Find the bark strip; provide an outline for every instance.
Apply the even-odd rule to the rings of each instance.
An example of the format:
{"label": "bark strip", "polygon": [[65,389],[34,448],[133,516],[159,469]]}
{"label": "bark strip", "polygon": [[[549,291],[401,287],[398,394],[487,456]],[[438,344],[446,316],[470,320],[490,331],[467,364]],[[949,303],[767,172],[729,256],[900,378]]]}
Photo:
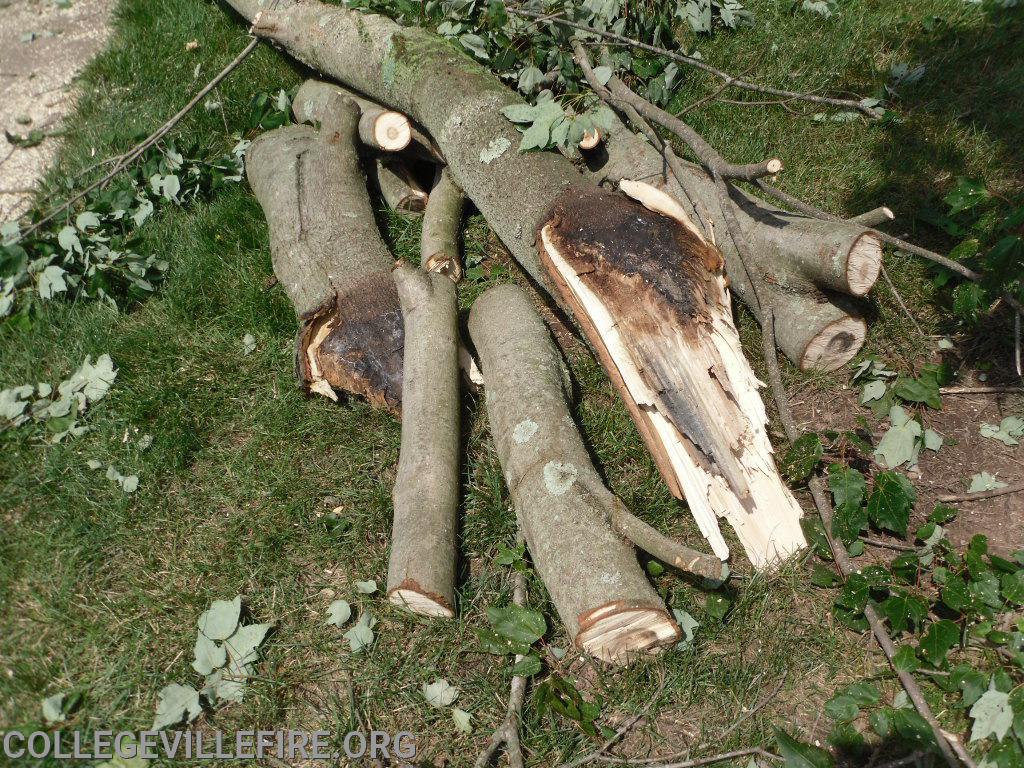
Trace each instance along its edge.
{"label": "bark strip", "polygon": [[418,614],[442,617],[453,617],[456,550],[456,515],[459,497],[459,387],[457,303],[455,284],[447,278],[398,262],[393,274],[401,304],[406,332],[404,350],[404,387],[401,450],[393,493],[394,515],[387,583],[389,601]]}
{"label": "bark strip", "polygon": [[326,107],[320,132],[306,126],[289,126],[267,132],[254,141],[247,155],[247,176],[268,220],[274,272],[292,302],[299,320],[295,363],[303,387],[336,399],[335,388],[366,397],[372,403],[398,411],[401,399],[403,330],[398,296],[390,273],[393,260],[376,226],[356,146],[358,107],[339,94]]}
{"label": "bark strip", "polygon": [[507,285],[489,289],[473,306],[469,322],[471,336],[479,354],[484,375],[488,417],[498,456],[532,559],[571,638],[579,648],[605,661],[624,662],[634,655],[676,642],[680,631],[641,571],[632,546],[613,531],[609,521],[621,503],[605,488],[593,466],[566,405],[563,363],[543,322],[523,290]]}

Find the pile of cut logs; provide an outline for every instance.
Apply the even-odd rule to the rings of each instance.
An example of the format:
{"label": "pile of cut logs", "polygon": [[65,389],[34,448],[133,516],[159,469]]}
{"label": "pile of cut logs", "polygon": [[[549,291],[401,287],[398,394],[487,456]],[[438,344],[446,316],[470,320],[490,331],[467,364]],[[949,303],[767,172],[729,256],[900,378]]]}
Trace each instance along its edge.
{"label": "pile of cut logs", "polygon": [[[306,81],[293,100],[298,123],[257,137],[248,152],[247,175],[269,223],[273,269],[299,316],[295,368],[305,389],[337,400],[339,391],[361,396],[402,416],[402,440],[396,484],[388,586],[390,600],[420,615],[453,616],[460,457],[460,368],[479,377],[469,345],[479,360],[491,433],[529,555],[576,647],[606,661],[619,662],[676,642],[680,630],[638,565],[635,546],[680,570],[720,579],[729,551],[717,519],[726,518],[755,569],[769,569],[805,546],[798,503],[775,469],[759,382],[742,352],[732,313],[730,289],[745,299],[752,286],[774,317],[780,349],[799,367],[832,370],[846,363],[862,345],[866,327],[849,298],[866,295],[878,275],[881,251],[877,237],[860,222],[824,222],[778,209],[733,187],[730,212],[704,168],[686,165],[686,189],[663,173],[663,153],[618,122],[606,136],[588,135],[573,153],[517,152],[518,132],[500,111],[520,99],[483,67],[428,31],[399,26],[387,18],[306,0],[227,0],[264,36],[335,82]],[[604,485],[572,420],[568,371],[529,294],[509,284],[490,289],[477,300],[470,313],[468,346],[459,337],[457,285],[462,275],[459,240],[466,198],[479,210],[535,284],[576,321],[623,398],[670,491],[686,503],[714,554],[707,556],[670,539],[631,513]],[[393,210],[424,215],[420,264],[397,263],[380,236],[367,181]],[[734,246],[715,233],[729,214],[761,259],[754,272],[741,269]]]}

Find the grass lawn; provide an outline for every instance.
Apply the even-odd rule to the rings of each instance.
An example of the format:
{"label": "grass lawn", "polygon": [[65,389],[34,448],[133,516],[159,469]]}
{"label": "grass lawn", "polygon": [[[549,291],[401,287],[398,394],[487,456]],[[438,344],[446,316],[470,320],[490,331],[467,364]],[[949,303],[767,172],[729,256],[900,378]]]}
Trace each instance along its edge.
{"label": "grass lawn", "polygon": [[[385,578],[399,428],[395,419],[360,402],[338,404],[300,394],[291,368],[295,317],[281,289],[272,287],[267,227],[245,182],[218,191],[208,204],[162,210],[141,228],[140,254],[157,253],[171,265],[154,297],[118,312],[97,303],[51,301],[30,330],[0,325],[0,388],[66,378],[86,356],[109,353],[120,371],[110,394],[87,414],[87,434],[52,446],[32,424],[0,433],[0,729],[39,729],[43,696],[74,689],[84,698],[63,728],[141,729],[151,724],[158,690],[173,682],[202,685],[190,664],[197,617],[214,599],[242,595],[251,620],[275,624],[244,701],[201,715],[199,729],[366,728],[415,731],[423,764],[466,766],[503,715],[511,673],[505,659],[480,652],[475,630],[486,626],[484,608],[511,600],[511,570],[494,562],[500,546],[514,543],[514,521],[480,401],[467,394],[458,619],[449,622],[417,620],[389,607],[381,594],[355,595],[353,581]],[[983,179],[995,190],[1010,190],[1024,179],[1024,24],[1020,15],[952,0],[849,0],[829,19],[768,0],[754,0],[755,26],[696,42],[706,58],[753,79],[789,87],[871,94],[887,81],[892,64],[928,65],[924,77],[895,100],[899,119],[879,124],[822,122],[777,106],[742,107],[714,102],[689,114],[694,126],[734,161],[785,158],[784,187],[835,213],[854,214],[885,203],[898,213],[898,230],[928,245],[949,245],[915,217],[962,175]],[[628,715],[646,715],[627,737],[638,753],[690,750],[696,755],[770,742],[773,725],[824,743],[831,726],[821,707],[841,684],[869,676],[891,696],[898,685],[869,639],[832,622],[829,594],[811,587],[805,568],[796,562],[773,577],[736,580],[725,590],[733,606],[719,618],[719,595],[666,571],[653,579],[670,606],[688,610],[700,623],[693,645],[619,671],[551,651],[569,646],[539,581],[530,573],[530,603],[548,616],[542,677],[554,670],[603,703],[601,721],[615,729]],[[223,6],[202,0],[121,0],[109,49],[88,67],[51,188],[155,128],[246,44],[245,27]],[[583,345],[572,342],[571,365],[580,389],[576,414],[607,482],[638,515],[683,540],[704,546],[683,505],[670,498],[613,388]],[[293,87],[305,77],[287,58],[264,44],[214,94],[224,110],[195,109],[177,129],[178,143],[196,153],[229,151],[255,93]],[[539,718],[528,697],[522,730],[530,765],[547,766],[593,749],[594,743],[566,718]],[[866,351],[900,364],[928,353],[881,285],[868,309],[871,331]],[[920,263],[891,255],[889,271],[926,331],[950,331]],[[326,606],[340,596],[376,615],[376,642],[362,654],[351,654],[340,629],[325,624]],[[473,733],[460,733],[447,710],[426,707],[420,686],[443,677],[461,690],[457,705],[472,714]],[[466,229],[466,252],[487,255],[486,266],[508,261],[478,216]],[[418,255],[418,223],[383,214],[396,255]],[[806,377],[789,368],[786,377],[809,397],[836,391],[850,375]],[[130,496],[87,463],[91,458],[140,476],[139,489]],[[503,266],[462,288],[463,308],[489,284],[519,277]],[[714,83],[686,71],[680,106],[710,92]],[[756,327],[741,316],[750,359],[759,358]],[[963,718],[939,706],[946,724],[961,732]],[[776,691],[768,703],[741,721],[742,713]],[[244,354],[243,335],[255,336],[255,351]]]}

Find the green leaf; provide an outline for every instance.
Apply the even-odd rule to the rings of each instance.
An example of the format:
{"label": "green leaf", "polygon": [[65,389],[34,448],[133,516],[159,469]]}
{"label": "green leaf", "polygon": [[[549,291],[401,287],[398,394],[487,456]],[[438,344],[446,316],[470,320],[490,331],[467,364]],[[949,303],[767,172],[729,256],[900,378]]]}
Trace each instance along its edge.
{"label": "green leaf", "polygon": [[258,657],[258,648],[263,642],[267,633],[274,625],[263,623],[265,624],[251,624],[238,627],[234,634],[224,642],[225,646],[234,666],[240,667],[254,663]]}
{"label": "green leaf", "polygon": [[959,512],[953,507],[937,504],[928,517],[928,521],[937,524],[942,525],[954,519]]}
{"label": "green leaf", "polygon": [[894,590],[890,597],[883,602],[879,607],[880,612],[889,620],[892,629],[896,634],[903,632],[911,623],[918,627],[927,616],[930,607],[926,601],[903,590]]}
{"label": "green leaf", "polygon": [[178,724],[185,720],[192,722],[200,713],[202,708],[199,699],[199,693],[191,686],[176,684],[169,684],[160,691],[158,705],[154,721],[152,725],[152,730],[159,731]]}
{"label": "green leaf", "polygon": [[914,650],[911,646],[905,645],[901,645],[893,656],[893,664],[896,670],[910,672],[916,671],[920,667],[920,663]]}
{"label": "green leaf", "polygon": [[871,522],[880,529],[891,531],[901,537],[906,536],[910,512],[916,497],[916,492],[907,478],[896,472],[887,471],[878,473],[875,479],[875,484],[867,505],[867,513]]}
{"label": "green leaf", "polygon": [[933,666],[938,667],[943,663],[949,650],[959,642],[960,632],[956,624],[947,619],[931,622],[926,632],[919,642],[919,654]]}
{"label": "green leaf", "polygon": [[337,627],[341,627],[348,621],[351,616],[351,608],[347,601],[339,599],[334,601],[328,606],[326,623]]}
{"label": "green leaf", "polygon": [[449,706],[455,701],[459,694],[459,690],[448,683],[447,679],[439,679],[430,684],[424,683],[422,689],[425,700],[430,706],[439,708]]}
{"label": "green leaf", "polygon": [[501,636],[516,642],[530,644],[541,638],[546,630],[546,621],[540,612],[511,604],[502,608],[494,606],[489,606],[486,611],[489,622],[496,633]]}
{"label": "green leaf", "polygon": [[457,730],[466,734],[472,733],[471,719],[472,715],[468,712],[453,706],[451,710],[452,717]]}
{"label": "green leaf", "polygon": [[223,645],[219,645],[201,632],[198,632],[194,648],[194,658],[191,665],[199,674],[206,675],[210,674],[216,669],[224,666],[227,660],[227,651]]}
{"label": "green leaf", "polygon": [[535,675],[541,671],[541,661],[537,655],[532,653],[525,656],[513,665],[512,670],[512,674],[516,676],[527,677]]}
{"label": "green leaf", "polygon": [[719,620],[723,620],[728,613],[732,606],[732,601],[724,595],[716,594],[709,594],[705,601],[705,611],[712,617]]}
{"label": "green leaf", "polygon": [[377,590],[377,584],[375,580],[368,580],[366,581],[355,581],[354,586],[356,592],[363,594],[374,594]]}
{"label": "green leaf", "polygon": [[342,636],[350,643],[350,650],[354,653],[360,652],[374,642],[375,637],[372,627],[376,623],[374,618],[368,613],[364,612],[359,618],[356,624]]}
{"label": "green leaf", "polygon": [[964,612],[972,603],[972,599],[964,579],[955,575],[950,575],[946,579],[940,593],[942,601],[945,605],[955,611]]}
{"label": "green leaf", "polygon": [[499,550],[495,562],[500,565],[509,566],[519,562],[523,557],[525,553],[525,545],[520,544],[514,548],[509,548],[503,545],[499,545]]}
{"label": "green leaf", "polygon": [[835,506],[832,529],[832,533],[848,545],[855,541],[862,530],[867,526],[868,520],[867,511],[862,507],[866,491],[866,481],[863,475],[857,470],[838,463],[833,463],[828,468],[828,479]]}
{"label": "green leaf", "polygon": [[811,582],[816,586],[824,588],[830,588],[839,584],[840,580],[837,573],[831,568],[829,568],[819,563],[815,563],[812,571]]}
{"label": "green leaf", "polygon": [[833,720],[837,722],[850,722],[856,719],[860,713],[860,709],[857,702],[850,696],[842,694],[838,694],[827,701],[824,708],[825,714]]}
{"label": "green leaf", "polygon": [[1013,725],[1014,715],[1007,693],[1001,692],[990,687],[974,704],[969,711],[973,722],[970,738],[971,743],[990,736],[1001,742]]}
{"label": "green leaf", "polygon": [[905,463],[916,464],[920,446],[919,442],[923,431],[920,423],[910,418],[901,406],[893,406],[889,412],[891,426],[876,447],[874,454],[879,463],[888,468],[893,469]]}
{"label": "green leaf", "polygon": [[823,453],[823,447],[820,437],[815,433],[805,433],[793,442],[782,459],[780,466],[781,471],[786,478],[795,483],[804,482],[810,477],[821,458]]}
{"label": "green leaf", "polygon": [[980,429],[980,434],[985,437],[997,440],[1009,446],[1014,446],[1019,444],[1018,438],[1024,435],[1024,419],[1014,416],[1008,416],[1003,418],[999,425],[994,425],[986,423],[981,424]]}
{"label": "green leaf", "polygon": [[478,629],[476,633],[481,646],[481,650],[487,653],[498,655],[514,654],[523,655],[529,653],[531,644],[511,640],[498,634],[491,629],[487,629]]}
{"label": "green leaf", "polygon": [[784,760],[784,768],[831,768],[833,761],[828,752],[812,745],[796,740],[780,728],[775,728],[775,741]]}
{"label": "green leaf", "polygon": [[37,281],[37,288],[40,298],[45,299],[51,299],[57,294],[67,291],[68,285],[64,278],[66,271],[62,268],[56,265],[48,265],[38,274]]}
{"label": "green leaf", "polygon": [[66,719],[64,706],[66,695],[65,693],[57,693],[42,700],[41,705],[42,714],[44,721],[48,724],[62,722]]}
{"label": "green leaf", "polygon": [[1007,484],[998,480],[990,473],[983,471],[972,476],[968,492],[972,493],[997,489],[1005,487]]}
{"label": "green leaf", "polygon": [[696,630],[700,626],[698,621],[689,613],[682,609],[672,608],[673,614],[683,633],[683,639],[674,647],[679,650],[683,650],[692,646]]}
{"label": "green leaf", "polygon": [[209,609],[201,614],[198,620],[198,626],[201,632],[212,640],[225,640],[234,633],[238,625],[241,608],[241,596],[236,596],[232,601],[217,600],[212,603]]}
{"label": "green leaf", "polygon": [[944,201],[950,206],[950,214],[953,215],[976,206],[988,198],[989,194],[984,183],[959,176],[956,180],[956,186],[944,197]]}
{"label": "green leaf", "polygon": [[887,388],[886,384],[883,380],[877,379],[867,382],[863,387],[860,401],[862,405],[881,398],[886,394]]}
{"label": "green leaf", "polygon": [[894,395],[907,402],[924,403],[933,408],[941,408],[941,400],[938,382],[932,377],[913,378],[901,376],[894,383],[892,389]]}
{"label": "green leaf", "polygon": [[983,309],[987,306],[988,301],[985,288],[975,282],[965,281],[956,287],[953,291],[953,311],[957,318],[966,323],[972,324],[976,323]]}
{"label": "green leaf", "polygon": [[1024,570],[1019,570],[1014,573],[1003,574],[1001,580],[1001,589],[1003,597],[1009,602],[1018,605],[1024,605]]}

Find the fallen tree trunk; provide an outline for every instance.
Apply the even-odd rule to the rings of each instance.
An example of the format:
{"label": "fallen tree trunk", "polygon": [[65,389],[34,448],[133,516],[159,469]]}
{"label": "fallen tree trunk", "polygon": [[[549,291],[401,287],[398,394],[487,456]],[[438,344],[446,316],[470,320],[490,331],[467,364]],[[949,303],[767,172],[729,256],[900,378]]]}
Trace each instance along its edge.
{"label": "fallen tree trunk", "polygon": [[867,327],[850,297],[866,296],[877,280],[881,265],[881,241],[862,223],[828,222],[780,209],[733,187],[731,191],[737,223],[757,257],[758,272],[747,277],[735,245],[726,233],[723,212],[711,178],[697,165],[676,160],[684,175],[681,183],[671,173],[660,146],[633,133],[616,115],[611,116],[613,126],[601,148],[585,156],[589,174],[597,182],[642,179],[677,199],[704,235],[718,246],[725,257],[731,288],[761,321],[750,284],[754,280],[759,297],[774,313],[779,349],[802,370],[835,370],[851,360],[864,343]]}
{"label": "fallen tree trunk", "polygon": [[[387,18],[314,2],[277,1],[277,9],[260,11],[259,0],[228,0],[252,22],[255,33],[279,43],[299,59],[380,102],[405,113],[425,128],[440,147],[453,177],[531,277],[552,294],[573,306],[558,284],[566,279],[550,264],[541,264],[536,245],[539,232],[554,222],[551,216],[592,188],[568,160],[552,152],[518,153],[519,132],[501,114],[502,107],[522,102],[491,73],[444,40],[422,29],[401,27]],[[718,386],[683,376],[678,364],[668,364],[671,350],[656,345],[634,346],[631,338],[623,339],[622,350],[640,350],[630,365],[668,378],[663,382],[646,381],[648,389],[670,388],[678,404],[695,397],[685,420],[683,407],[657,408],[669,429],[652,429],[641,414],[651,404],[635,401],[618,370],[619,359],[602,354],[602,361],[623,394],[668,483],[677,496],[688,488],[700,490],[689,504],[720,558],[729,554],[715,521],[715,511],[727,514],[734,525],[746,524],[748,534],[740,534],[749,558],[760,568],[804,545],[803,535],[793,521],[799,511],[771,463],[770,449],[757,436],[764,431],[763,405],[753,393],[757,406],[739,410],[720,404],[706,408],[700,398],[707,393],[726,400],[753,379],[730,324],[714,326],[728,337],[729,383]],[[623,296],[605,295],[601,292],[619,289],[625,277],[628,290],[657,296],[663,276],[657,269],[633,270],[629,254],[609,253],[606,261],[597,260],[599,270],[608,265],[619,273],[596,287],[600,304],[614,311],[633,311],[636,328],[663,326],[671,344],[704,328],[682,305],[662,317],[654,300],[629,308]],[[760,503],[728,454],[748,452],[747,468],[757,465],[774,491]],[[719,410],[737,417],[729,436],[707,424]],[[593,318],[579,318],[595,349],[608,345]],[[715,292],[716,312],[729,311]],[[619,206],[616,194],[606,193],[609,207]],[[680,435],[686,438],[687,451],[674,445]],[[726,370],[721,367],[713,372],[725,383]],[[690,480],[681,481],[684,463]],[[598,205],[589,210],[599,219]],[[667,298],[670,304],[685,294]],[[663,460],[672,453],[676,461]]]}
{"label": "fallen tree trunk", "polygon": [[570,637],[578,648],[608,662],[624,662],[642,651],[653,651],[678,640],[680,631],[640,569],[633,547],[613,532],[610,518],[619,502],[604,486],[593,467],[565,404],[565,370],[547,329],[523,290],[506,284],[489,290],[474,303],[469,320],[470,334],[481,360],[490,429],[515,509],[534,564]]}
{"label": "fallen tree trunk", "polygon": [[355,104],[339,95],[326,107],[320,132],[306,126],[288,126],[265,133],[254,141],[247,155],[247,176],[269,223],[273,269],[294,307],[299,321],[295,364],[300,381],[305,388],[336,399],[335,388],[366,397],[372,403],[398,411],[401,402],[403,330],[399,300],[391,274],[393,259],[377,229],[355,143],[359,111]]}
{"label": "fallen tree trunk", "polygon": [[421,615],[453,617],[456,551],[456,517],[459,495],[459,339],[457,321],[458,307],[454,282],[442,275],[429,273],[401,262],[395,267],[394,278],[401,303],[405,330],[403,403],[401,447],[393,497],[394,514],[386,591],[391,602]]}

